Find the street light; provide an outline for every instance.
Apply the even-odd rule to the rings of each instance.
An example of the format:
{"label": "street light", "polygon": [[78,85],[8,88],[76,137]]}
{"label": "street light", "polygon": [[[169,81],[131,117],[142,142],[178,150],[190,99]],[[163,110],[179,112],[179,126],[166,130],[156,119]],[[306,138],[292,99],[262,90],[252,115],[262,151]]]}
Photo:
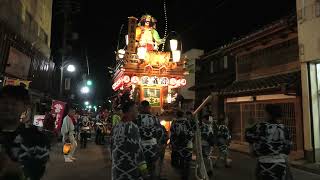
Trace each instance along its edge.
{"label": "street light", "polygon": [[83,103],[87,106],[90,104],[88,103],[90,102],[86,101]]}
{"label": "street light", "polygon": [[67,66],[67,71],[72,72],[74,72],[76,69],[74,65],[71,64]]}
{"label": "street light", "polygon": [[90,91],[89,87],[85,86],[83,87],[82,87],[80,91],[81,91],[82,94],[86,94],[90,92]]}
{"label": "street light", "polygon": [[59,93],[61,98],[62,98],[63,90],[63,84],[64,68],[68,67],[67,68],[67,71],[70,72],[74,72],[76,69],[74,65],[73,64],[69,64],[69,62],[67,61],[65,62],[63,62],[60,68],[61,73],[60,78],[60,89]]}

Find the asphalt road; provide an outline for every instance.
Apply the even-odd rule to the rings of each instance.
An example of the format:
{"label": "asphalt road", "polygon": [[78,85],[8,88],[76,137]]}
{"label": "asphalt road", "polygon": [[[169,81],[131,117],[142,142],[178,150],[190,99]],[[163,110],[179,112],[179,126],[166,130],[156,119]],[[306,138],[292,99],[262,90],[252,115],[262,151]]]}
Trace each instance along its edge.
{"label": "asphalt road", "polygon": [[[47,170],[43,180],[87,180],[91,179],[98,180],[111,180],[111,163],[109,154],[106,146],[98,146],[92,143],[90,143],[86,149],[78,149],[77,154],[76,152],[77,161],[70,163],[65,163],[61,151],[61,145],[56,145],[51,152],[51,159],[47,166]],[[232,164],[232,168],[227,169],[220,165],[214,169],[214,173],[211,179],[218,180],[254,180],[254,172],[255,160],[244,154],[236,152],[231,152]],[[170,166],[170,152],[167,151],[165,164],[162,176],[170,180],[180,179],[177,171]],[[320,175],[313,174],[308,172],[292,168],[293,175],[295,180],[320,180]]]}

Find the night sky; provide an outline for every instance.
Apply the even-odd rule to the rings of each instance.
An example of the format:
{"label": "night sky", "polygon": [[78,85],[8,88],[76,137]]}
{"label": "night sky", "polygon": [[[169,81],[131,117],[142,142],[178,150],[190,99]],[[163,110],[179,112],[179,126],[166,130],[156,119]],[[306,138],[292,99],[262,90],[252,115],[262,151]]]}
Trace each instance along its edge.
{"label": "night sky", "polygon": [[[183,52],[193,48],[199,48],[208,51],[238,38],[256,30],[273,21],[295,12],[295,1],[291,0],[194,0],[190,1],[184,0],[167,0],[168,26],[169,31],[176,31],[180,36],[183,43]],[[138,18],[143,14],[148,13],[154,16],[158,21],[157,26],[160,36],[163,37],[164,31],[164,23],[163,0],[112,1],[108,1],[88,0],[73,0],[80,3],[81,8],[81,12],[73,16],[73,31],[80,33],[80,39],[74,45],[74,55],[79,62],[84,65],[84,49],[88,49],[88,55],[93,79],[95,80],[96,90],[94,98],[99,99],[104,99],[112,94],[110,77],[107,72],[107,67],[112,66],[115,62],[115,57],[114,52],[117,47],[119,32],[121,25],[124,24],[124,31],[120,40],[120,45],[123,44],[125,32],[127,25],[127,17],[134,16]],[[62,21],[61,15],[55,13],[58,12],[57,0],[54,5],[53,12],[54,16],[53,21],[52,46],[53,52],[55,55],[61,43]],[[59,58],[54,60],[59,63]]]}

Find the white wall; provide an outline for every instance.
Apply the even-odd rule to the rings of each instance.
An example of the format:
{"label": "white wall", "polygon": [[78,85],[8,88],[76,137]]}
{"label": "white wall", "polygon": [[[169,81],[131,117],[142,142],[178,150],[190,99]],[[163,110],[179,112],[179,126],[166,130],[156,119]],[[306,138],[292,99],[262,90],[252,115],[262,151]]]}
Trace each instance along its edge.
{"label": "white wall", "polygon": [[185,99],[195,99],[195,91],[193,91],[187,90],[191,87],[195,85],[195,60],[204,54],[204,50],[196,49],[191,49],[183,54],[182,57],[184,57],[188,59],[187,64],[188,62],[188,68],[190,71],[190,73],[189,74],[185,76],[185,78],[187,81],[187,85],[181,89],[181,91],[182,97],[183,95]]}
{"label": "white wall", "polygon": [[[309,61],[318,60],[320,59],[320,32],[319,34],[320,26],[320,1],[318,0],[296,0],[297,4],[298,32],[299,37],[300,53],[300,60],[303,62]],[[318,8],[317,10],[317,6],[319,6]],[[318,12],[315,11],[318,10]]]}
{"label": "white wall", "polygon": [[304,140],[304,149],[307,154],[311,153],[315,161],[320,162],[320,131],[319,133],[320,123],[318,101],[317,77],[317,73],[314,62],[320,60],[320,0],[296,0],[297,8],[298,37],[299,41],[299,53],[301,65],[302,96],[303,116]]}

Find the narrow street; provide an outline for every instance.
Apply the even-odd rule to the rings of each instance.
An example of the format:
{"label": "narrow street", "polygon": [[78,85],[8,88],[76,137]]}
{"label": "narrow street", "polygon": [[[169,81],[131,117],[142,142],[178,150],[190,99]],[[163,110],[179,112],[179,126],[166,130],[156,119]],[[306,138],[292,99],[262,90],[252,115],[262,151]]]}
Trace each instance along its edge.
{"label": "narrow street", "polygon": [[[51,153],[51,159],[48,164],[46,173],[43,180],[71,180],[75,178],[78,180],[86,180],[90,179],[99,180],[111,180],[111,163],[108,150],[106,146],[98,146],[90,142],[87,149],[78,149],[77,154],[76,152],[77,161],[73,163],[64,163],[62,154],[61,153],[61,144],[56,145],[53,149]],[[250,157],[244,154],[236,152],[232,152],[232,157],[233,161],[232,168],[227,169],[221,166],[221,165],[216,168],[212,177],[212,179],[217,180],[234,180],[235,178],[238,180],[254,180],[254,167],[255,161]],[[170,162],[170,153],[171,152],[167,151],[165,164],[164,167],[163,177],[164,177],[170,180],[179,179],[177,171],[171,167]],[[320,180],[320,175],[313,174],[308,172],[292,168],[295,180]]]}
{"label": "narrow street", "polygon": [[92,143],[89,143],[86,149],[82,149],[78,148],[76,154],[77,160],[73,163],[65,163],[62,153],[62,143],[58,143],[52,150],[50,156],[50,160],[48,163],[46,172],[43,180],[71,180],[75,178],[78,180],[86,180],[90,179],[99,180],[105,180],[110,179],[111,173],[111,162],[108,158],[107,153],[107,149],[96,145]]}

